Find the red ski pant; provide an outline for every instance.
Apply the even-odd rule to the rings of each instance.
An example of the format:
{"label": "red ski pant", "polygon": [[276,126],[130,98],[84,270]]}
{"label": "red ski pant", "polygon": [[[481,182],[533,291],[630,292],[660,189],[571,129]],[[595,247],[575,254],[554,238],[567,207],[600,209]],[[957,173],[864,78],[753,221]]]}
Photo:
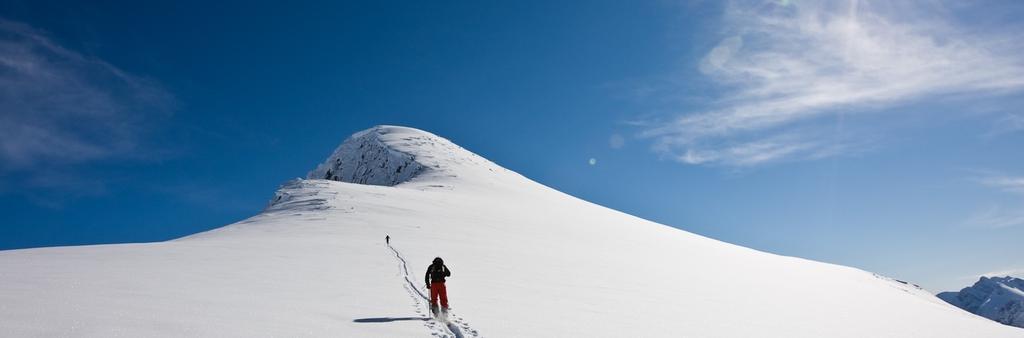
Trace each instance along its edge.
{"label": "red ski pant", "polygon": [[444,282],[434,282],[430,284],[430,291],[431,303],[434,307],[438,305],[438,297],[440,297],[441,306],[444,308],[448,308],[449,307],[445,284]]}

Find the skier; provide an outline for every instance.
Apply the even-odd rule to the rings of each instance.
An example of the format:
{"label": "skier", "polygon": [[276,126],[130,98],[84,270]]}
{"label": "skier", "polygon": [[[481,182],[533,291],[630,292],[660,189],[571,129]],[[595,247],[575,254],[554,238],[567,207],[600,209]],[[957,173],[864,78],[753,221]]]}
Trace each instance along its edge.
{"label": "skier", "polygon": [[389,245],[390,236],[388,235],[386,235],[386,244]]}
{"label": "skier", "polygon": [[446,291],[445,282],[445,278],[451,275],[449,269],[444,265],[443,261],[440,257],[436,257],[428,268],[425,275],[425,279],[428,289],[430,289],[431,305],[431,312],[438,315],[438,298],[440,298],[440,302],[442,313],[447,313],[449,306]]}

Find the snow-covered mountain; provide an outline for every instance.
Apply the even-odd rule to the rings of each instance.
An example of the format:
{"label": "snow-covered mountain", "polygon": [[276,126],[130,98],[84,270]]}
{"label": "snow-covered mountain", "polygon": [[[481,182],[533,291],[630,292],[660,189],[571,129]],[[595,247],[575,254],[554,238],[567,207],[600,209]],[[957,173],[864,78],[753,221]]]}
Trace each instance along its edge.
{"label": "snow-covered mountain", "polygon": [[[0,251],[0,336],[192,337],[329,336],[491,336],[495,337],[654,336],[679,337],[1024,337],[1024,330],[999,324],[958,309],[915,286],[853,268],[766,253],[714,240],[592,204],[549,188],[503,168],[433,134],[411,128],[380,126],[353,135],[306,178],[285,182],[262,214],[218,229],[167,242]],[[453,274],[446,282],[453,309],[450,326],[427,319],[422,276],[434,256],[442,256]],[[391,235],[391,246],[384,244],[384,235]]]}
{"label": "snow-covered mountain", "polygon": [[344,141],[332,154],[328,159],[307,175],[307,179],[324,179],[352,183],[392,186],[414,180],[420,182],[434,182],[462,176],[459,181],[470,184],[486,181],[494,183],[508,181],[511,176],[522,178],[499,166],[440,137],[415,129],[390,126],[378,126],[356,133]]}
{"label": "snow-covered mountain", "polygon": [[958,292],[943,292],[936,295],[941,299],[971,313],[994,320],[1001,323],[1024,328],[1024,279],[1008,277],[982,277],[972,286],[964,288]]}

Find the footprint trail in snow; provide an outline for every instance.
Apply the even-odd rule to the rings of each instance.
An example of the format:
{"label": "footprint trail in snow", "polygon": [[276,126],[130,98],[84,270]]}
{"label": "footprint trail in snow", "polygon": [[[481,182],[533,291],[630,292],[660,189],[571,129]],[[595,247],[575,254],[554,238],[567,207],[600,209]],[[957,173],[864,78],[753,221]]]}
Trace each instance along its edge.
{"label": "footprint trail in snow", "polygon": [[392,246],[388,244],[388,248],[392,251],[399,263],[399,272],[405,280],[403,287],[412,299],[416,313],[427,318],[431,318],[431,320],[424,321],[424,325],[430,330],[432,336],[439,337],[453,337],[457,338],[470,337],[481,337],[478,331],[474,329],[461,317],[450,311],[448,314],[448,321],[444,322],[434,318],[430,315],[429,304],[429,299],[426,295],[426,291],[416,287],[416,285],[410,278],[406,261],[402,255]]}

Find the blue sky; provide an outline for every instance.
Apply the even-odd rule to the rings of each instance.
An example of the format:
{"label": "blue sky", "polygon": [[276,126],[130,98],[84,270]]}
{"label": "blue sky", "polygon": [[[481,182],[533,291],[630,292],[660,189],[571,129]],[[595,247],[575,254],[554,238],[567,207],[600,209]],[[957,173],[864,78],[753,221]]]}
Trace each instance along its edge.
{"label": "blue sky", "polygon": [[1024,274],[1019,252],[1024,234],[1024,80],[1024,5],[1012,0],[940,5],[929,1],[882,2],[730,1],[431,3],[418,2],[316,3],[282,6],[245,2],[85,3],[32,0],[0,3],[0,160],[0,249],[165,240],[239,221],[260,211],[281,181],[306,174],[350,133],[379,124],[405,125],[432,131],[500,164],[550,186],[597,203],[714,238],[767,251],[854,266],[922,284],[932,292],[960,288],[982,274]]}

